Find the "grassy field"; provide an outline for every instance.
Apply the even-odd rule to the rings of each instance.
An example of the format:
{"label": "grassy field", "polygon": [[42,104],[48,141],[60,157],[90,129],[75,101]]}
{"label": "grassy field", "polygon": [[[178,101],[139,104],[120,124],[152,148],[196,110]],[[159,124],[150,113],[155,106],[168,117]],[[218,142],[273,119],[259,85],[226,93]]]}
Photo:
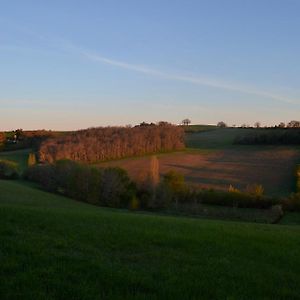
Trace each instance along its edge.
{"label": "grassy field", "polygon": [[280,224],[289,225],[300,225],[300,213],[298,212],[287,212],[283,217],[280,222]]}
{"label": "grassy field", "polygon": [[[181,173],[185,176],[187,182],[203,188],[212,188],[222,190],[228,190],[229,186],[232,185],[244,191],[248,184],[259,184],[263,185],[266,194],[274,196],[286,196],[295,190],[295,168],[300,159],[300,152],[299,147],[291,146],[249,146],[233,145],[234,138],[238,135],[257,130],[253,129],[225,128],[227,129],[218,129],[197,133],[190,133],[186,134],[186,142],[188,149],[184,152],[162,154],[158,156],[161,175],[170,170],[175,170]],[[150,164],[150,157],[137,157],[108,162],[99,164],[101,166],[119,166],[126,169],[135,180],[141,180],[146,177]]]}
{"label": "grassy field", "polygon": [[31,150],[30,149],[26,149],[24,150],[8,151],[4,152],[0,152],[0,160],[8,160],[16,162],[18,164],[20,171],[23,171],[27,166],[28,156]]}
{"label": "grassy field", "polygon": [[300,299],[300,289],[300,231],[298,226],[266,225],[169,217],[133,213],[117,210],[99,208],[44,192],[18,182],[0,181],[0,299],[157,299]]}

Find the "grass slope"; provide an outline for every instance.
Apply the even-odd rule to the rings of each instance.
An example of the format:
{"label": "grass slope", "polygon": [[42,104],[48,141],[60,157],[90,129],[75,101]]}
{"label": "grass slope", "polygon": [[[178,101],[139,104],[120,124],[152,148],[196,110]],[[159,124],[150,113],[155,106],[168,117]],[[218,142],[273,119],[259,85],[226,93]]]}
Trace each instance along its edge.
{"label": "grass slope", "polygon": [[0,152],[0,160],[8,160],[16,162],[18,164],[20,171],[23,171],[27,166],[28,160],[28,156],[31,150],[29,149],[23,149],[25,150],[20,150],[10,151]]}
{"label": "grass slope", "polygon": [[256,299],[260,298],[277,299],[299,299],[300,291],[300,231],[298,226],[264,225],[203,220],[136,214],[100,208],[77,202],[41,191],[17,182],[0,181],[0,299],[172,299]]}

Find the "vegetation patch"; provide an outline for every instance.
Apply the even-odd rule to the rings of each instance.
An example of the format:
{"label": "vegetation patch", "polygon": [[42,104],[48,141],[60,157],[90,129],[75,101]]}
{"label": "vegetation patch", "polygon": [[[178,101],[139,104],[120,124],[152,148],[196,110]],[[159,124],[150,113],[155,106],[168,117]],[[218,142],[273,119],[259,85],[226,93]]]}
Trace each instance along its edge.
{"label": "vegetation patch", "polygon": [[19,176],[18,170],[18,166],[15,162],[7,160],[0,160],[0,179],[17,179]]}
{"label": "vegetation patch", "polygon": [[270,129],[258,129],[254,132],[250,132],[244,135],[238,135],[234,140],[234,144],[247,145],[300,145],[300,128],[278,128],[274,129],[272,128]]}

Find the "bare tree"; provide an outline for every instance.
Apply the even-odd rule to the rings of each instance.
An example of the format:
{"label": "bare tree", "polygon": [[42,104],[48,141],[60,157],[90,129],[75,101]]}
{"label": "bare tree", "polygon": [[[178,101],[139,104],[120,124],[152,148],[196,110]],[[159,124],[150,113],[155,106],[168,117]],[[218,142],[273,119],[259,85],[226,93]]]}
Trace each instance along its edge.
{"label": "bare tree", "polygon": [[191,122],[191,120],[187,118],[183,120],[182,119],[182,124],[186,126],[188,126]]}
{"label": "bare tree", "polygon": [[295,120],[290,121],[287,125],[287,127],[292,128],[299,128],[300,126],[300,122]]}
{"label": "bare tree", "polygon": [[156,193],[160,178],[159,171],[159,162],[156,156],[152,156],[150,161],[149,178],[149,182],[148,182],[151,195],[150,206],[150,207],[154,208],[156,207],[157,193]]}
{"label": "bare tree", "polygon": [[5,134],[2,132],[0,132],[0,144],[4,143],[6,139]]}
{"label": "bare tree", "polygon": [[261,123],[259,122],[255,122],[254,125],[255,128],[260,128],[261,127]]}
{"label": "bare tree", "polygon": [[217,123],[217,126],[221,128],[223,128],[227,127],[227,124],[225,122],[221,121]]}
{"label": "bare tree", "polygon": [[28,160],[28,165],[29,167],[35,165],[36,163],[36,158],[35,153],[29,153]]}
{"label": "bare tree", "polygon": [[278,126],[280,128],[285,128],[285,123],[284,122],[280,122]]}
{"label": "bare tree", "polygon": [[64,159],[68,159],[78,161],[94,162],[122,158],[128,156],[134,156],[163,151],[179,150],[184,148],[184,132],[183,128],[169,124],[164,124],[160,123],[160,126],[156,125],[146,125],[136,126],[132,128],[120,127],[92,128],[75,132],[60,136],[49,138],[42,143],[39,149],[39,161],[46,161],[51,163],[57,160]]}

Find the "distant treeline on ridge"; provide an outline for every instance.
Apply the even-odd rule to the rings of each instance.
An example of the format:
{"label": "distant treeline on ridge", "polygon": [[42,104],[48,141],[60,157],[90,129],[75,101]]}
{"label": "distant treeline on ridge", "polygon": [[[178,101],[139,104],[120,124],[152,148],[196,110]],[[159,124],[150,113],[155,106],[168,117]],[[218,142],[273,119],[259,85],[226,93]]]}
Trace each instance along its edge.
{"label": "distant treeline on ridge", "polygon": [[175,150],[180,150],[184,148],[184,130],[177,126],[165,122],[161,122],[156,125],[152,124],[141,123],[141,125],[133,127],[103,127],[81,130],[61,136],[50,138],[42,143],[39,150],[39,160],[43,162],[53,162],[62,159],[70,159],[75,161],[94,162],[121,158],[129,156],[133,156]]}

